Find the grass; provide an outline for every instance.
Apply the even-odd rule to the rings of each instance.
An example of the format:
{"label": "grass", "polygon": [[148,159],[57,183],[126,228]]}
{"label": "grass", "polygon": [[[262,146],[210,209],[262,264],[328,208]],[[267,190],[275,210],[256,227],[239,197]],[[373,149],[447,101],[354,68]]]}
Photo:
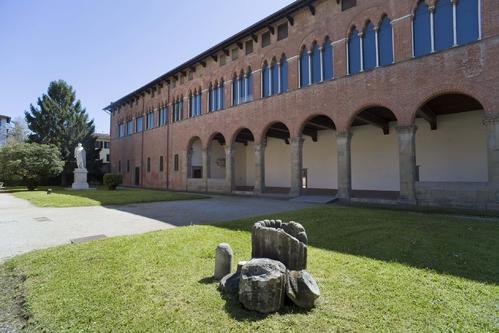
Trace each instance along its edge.
{"label": "grass", "polygon": [[47,187],[42,187],[34,191],[28,191],[24,189],[14,189],[7,191],[19,198],[27,200],[33,204],[40,207],[77,207],[86,206],[115,205],[163,201],[186,200],[208,198],[202,195],[143,189],[118,189],[111,192],[104,187],[100,187],[94,190],[82,191],[73,191],[58,187],[51,187],[54,193],[47,195]]}
{"label": "grass", "polygon": [[288,331],[293,332],[366,331],[466,331],[475,332],[498,331],[499,279],[499,225],[498,221],[375,209],[332,207],[308,209],[279,215],[283,219],[300,221],[305,227],[309,237],[308,269],[321,287],[321,304],[308,313],[287,305],[280,313],[265,316],[244,310],[235,297],[222,296],[217,289],[217,283],[211,278],[214,266],[214,250],[219,242],[228,242],[232,246],[236,262],[251,257],[250,229],[256,218],[215,225],[185,227],[130,237],[123,237],[49,249],[16,257],[6,263],[5,269],[26,278],[20,288],[24,291],[25,308],[30,317],[27,327],[29,331],[68,332],[162,332],[166,331],[185,332],[199,331],[208,332]]}

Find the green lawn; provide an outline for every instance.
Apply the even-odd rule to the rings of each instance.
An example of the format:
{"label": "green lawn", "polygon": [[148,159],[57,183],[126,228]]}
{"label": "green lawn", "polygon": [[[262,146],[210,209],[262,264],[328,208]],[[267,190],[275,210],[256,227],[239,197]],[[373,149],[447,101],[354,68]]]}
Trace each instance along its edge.
{"label": "green lawn", "polygon": [[316,279],[321,289],[321,305],[309,312],[302,312],[289,305],[279,313],[265,316],[243,310],[235,297],[222,297],[212,279],[215,246],[221,242],[229,242],[233,249],[236,261],[250,258],[251,251],[250,230],[256,218],[217,225],[185,227],[137,236],[117,238],[44,250],[16,257],[6,264],[7,269],[26,277],[20,290],[24,291],[29,319],[28,329],[32,331],[63,332],[194,332],[243,332],[254,331],[271,332],[286,331],[309,332],[346,331],[465,331],[472,332],[499,331],[499,221],[374,209],[331,207],[308,209],[279,215],[282,219],[299,221],[306,227],[310,243],[308,269]]}
{"label": "green lawn", "polygon": [[27,200],[36,205],[42,207],[72,207],[87,206],[114,205],[162,201],[185,200],[208,198],[202,195],[142,189],[118,189],[111,192],[104,187],[100,187],[96,190],[80,191],[73,191],[58,187],[52,187],[53,193],[49,195],[47,193],[47,187],[42,187],[35,191],[28,191],[24,189],[16,189],[7,191],[19,198]]}

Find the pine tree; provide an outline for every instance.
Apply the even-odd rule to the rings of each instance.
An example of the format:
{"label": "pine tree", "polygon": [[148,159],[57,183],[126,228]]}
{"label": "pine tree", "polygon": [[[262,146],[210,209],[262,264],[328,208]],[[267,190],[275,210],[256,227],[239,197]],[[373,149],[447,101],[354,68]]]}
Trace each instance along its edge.
{"label": "pine tree", "polygon": [[63,172],[61,175],[61,182],[65,187],[71,180],[72,172],[75,167],[75,159],[73,155],[74,149],[80,141],[86,150],[87,156],[87,167],[89,175],[99,173],[101,162],[97,160],[99,151],[95,149],[95,143],[96,139],[93,135],[95,130],[93,119],[89,121],[87,112],[82,106],[80,100],[76,100],[76,94],[72,87],[63,80],[50,82],[47,94],[43,94],[37,101],[37,107],[30,105],[30,111],[25,111],[26,121],[31,132],[29,136],[29,141],[37,143],[50,144],[57,146],[65,163]]}

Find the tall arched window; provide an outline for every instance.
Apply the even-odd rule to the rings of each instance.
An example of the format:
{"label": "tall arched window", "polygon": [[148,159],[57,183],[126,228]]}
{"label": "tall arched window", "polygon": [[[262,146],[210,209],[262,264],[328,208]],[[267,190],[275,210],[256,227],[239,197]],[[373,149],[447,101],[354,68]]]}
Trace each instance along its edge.
{"label": "tall arched window", "polygon": [[424,0],[419,3],[414,16],[413,25],[414,56],[416,57],[428,54],[432,52],[431,43],[431,22],[429,9],[427,5]]}
{"label": "tall arched window", "polygon": [[363,62],[365,70],[370,70],[376,68],[376,38],[375,34],[374,25],[370,22],[368,22],[364,30],[363,51]]}
{"label": "tall arched window", "polygon": [[247,101],[246,90],[246,84],[245,75],[243,71],[241,71],[239,77],[238,91],[239,95],[239,104],[245,103]]}
{"label": "tall arched window", "polygon": [[274,95],[279,93],[279,65],[276,60],[275,57],[272,61],[271,66],[271,90],[270,95]]}
{"label": "tall arched window", "polygon": [[232,85],[233,99],[233,105],[235,106],[239,104],[239,99],[238,101],[239,96],[238,91],[239,93],[238,84],[239,86],[239,81],[237,75],[235,74],[234,73]]}
{"label": "tall arched window", "polygon": [[219,101],[220,97],[218,91],[219,91],[219,87],[218,82],[216,82],[213,96],[213,110],[215,111],[220,109],[219,106]]}
{"label": "tall arched window", "polygon": [[211,112],[215,110],[214,105],[214,97],[215,89],[213,89],[213,87],[211,83],[210,83],[208,91],[208,99],[209,97],[208,106],[208,111]]}
{"label": "tall arched window", "polygon": [[360,38],[357,29],[354,27],[351,32],[349,37],[348,44],[349,74],[353,74],[361,72],[361,68],[360,45]]}
{"label": "tall arched window", "polygon": [[477,40],[480,38],[479,25],[480,24],[479,19],[479,0],[458,0],[456,6],[456,14],[457,20],[456,24],[457,28],[457,44],[464,44],[472,42]]}
{"label": "tall arched window", "polygon": [[282,55],[280,63],[281,69],[281,92],[287,92],[288,90],[288,63],[287,59],[285,55]]}
{"label": "tall arched window", "polygon": [[378,34],[379,52],[379,65],[383,66],[384,65],[388,65],[393,63],[393,36],[392,27],[390,19],[385,15],[382,20],[380,25]]}
{"label": "tall arched window", "polygon": [[304,47],[303,46],[302,51],[300,57],[300,87],[308,86],[310,84],[309,59],[309,55],[306,48]]}
{"label": "tall arched window", "polygon": [[224,81],[222,78],[218,87],[217,92],[217,96],[218,104],[217,102],[218,108],[218,110],[224,109],[225,94],[224,91]]}
{"label": "tall arched window", "polygon": [[334,74],[333,71],[333,48],[331,42],[329,38],[326,38],[323,48],[323,64],[324,80],[330,80],[332,79]]}
{"label": "tall arched window", "polygon": [[434,14],[434,35],[435,51],[438,51],[450,48],[453,46],[453,7],[451,0],[438,0],[435,7]]}
{"label": "tall arched window", "polygon": [[262,76],[262,85],[263,97],[267,97],[271,95],[271,75],[269,67],[267,63],[268,62],[265,62],[262,71],[263,75]]}
{"label": "tall arched window", "polygon": [[252,71],[250,67],[248,70],[245,78],[246,82],[245,86],[246,90],[245,94],[246,96],[246,100],[248,101],[252,101],[253,99],[253,82]]}
{"label": "tall arched window", "polygon": [[202,91],[200,87],[198,90],[198,92],[196,97],[197,115],[198,116],[202,114]]}
{"label": "tall arched window", "polygon": [[312,63],[312,83],[316,83],[321,82],[322,78],[321,63],[321,53],[320,48],[318,44],[314,42],[312,49],[311,59]]}

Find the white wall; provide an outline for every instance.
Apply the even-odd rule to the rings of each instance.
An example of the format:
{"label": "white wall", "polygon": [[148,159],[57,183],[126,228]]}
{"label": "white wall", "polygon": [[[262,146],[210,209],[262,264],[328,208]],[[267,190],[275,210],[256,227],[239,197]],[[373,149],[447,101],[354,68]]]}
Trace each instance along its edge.
{"label": "white wall", "polygon": [[202,145],[200,140],[195,140],[192,145],[191,166],[202,166]]}
{"label": "white wall", "polygon": [[390,123],[390,135],[384,135],[381,129],[371,125],[357,126],[352,128],[351,158],[352,166],[352,189],[363,190],[396,191],[400,191],[399,160],[398,134],[395,128],[396,122]]}
{"label": "white wall", "polygon": [[267,145],[265,151],[265,185],[268,187],[291,187],[291,181],[290,177],[291,171],[290,145],[287,145],[283,139],[267,138]]}
{"label": "white wall", "polygon": [[253,142],[248,142],[247,146],[241,143],[234,143],[234,158],[235,182],[236,186],[254,186],[255,180],[255,150]]}
{"label": "white wall", "polygon": [[416,162],[420,167],[420,181],[433,181],[486,182],[488,179],[486,127],[482,124],[483,118],[483,111],[468,112],[437,116],[437,131],[431,131],[428,123],[422,119],[416,119],[417,130],[416,135]]}
{"label": "white wall", "polygon": [[337,189],[337,153],[336,132],[331,130],[318,131],[318,142],[313,142],[312,137],[304,136],[303,153],[303,168],[307,169],[308,179],[308,188],[323,189]]}
{"label": "white wall", "polygon": [[209,152],[208,152],[210,159],[210,178],[225,178],[225,165],[217,165],[217,160],[221,159],[225,160],[225,146],[220,145],[219,141],[213,140],[210,145]]}

